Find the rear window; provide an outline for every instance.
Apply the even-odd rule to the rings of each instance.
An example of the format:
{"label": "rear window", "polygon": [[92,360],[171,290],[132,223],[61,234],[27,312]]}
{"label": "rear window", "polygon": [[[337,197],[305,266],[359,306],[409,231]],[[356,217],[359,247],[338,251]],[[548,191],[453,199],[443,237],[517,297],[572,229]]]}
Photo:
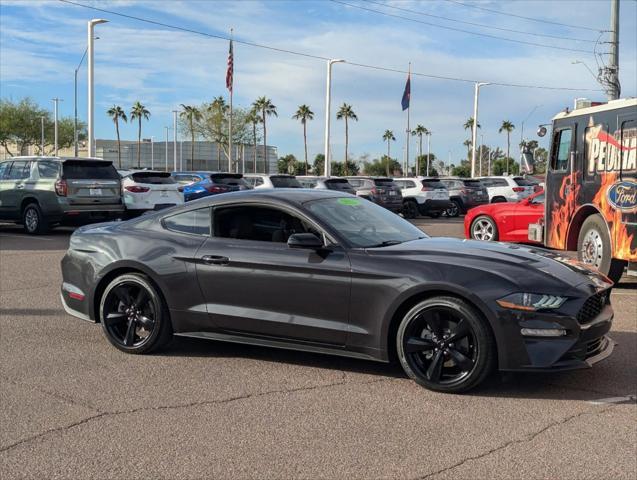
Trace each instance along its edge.
{"label": "rear window", "polygon": [[294,177],[284,176],[273,176],[269,178],[275,188],[302,188],[302,186],[298,180]]}
{"label": "rear window", "polygon": [[386,187],[390,187],[395,186],[393,179],[374,179],[374,184],[377,186]]}
{"label": "rear window", "polygon": [[211,178],[214,183],[226,185],[237,186],[249,186],[247,182],[243,178],[241,174],[228,174],[216,175],[212,174]]}
{"label": "rear window", "polygon": [[300,179],[297,179],[304,188],[314,188],[317,184],[318,183],[317,179],[313,179],[304,178]]}
{"label": "rear window", "polygon": [[324,181],[328,189],[337,190],[347,190],[349,191],[353,189],[352,185],[345,179],[329,179]]}
{"label": "rear window", "polygon": [[530,182],[522,177],[515,177],[514,180],[518,186],[524,186],[522,187],[529,186],[533,186],[536,184],[531,182]]}
{"label": "rear window", "polygon": [[149,184],[172,184],[176,183],[172,176],[171,176],[169,172],[137,172],[130,175],[135,182]]}
{"label": "rear window", "polygon": [[110,180],[119,180],[120,176],[115,168],[111,163],[105,162],[97,162],[86,160],[82,160],[78,161],[66,161],[63,165],[63,176],[67,179],[87,179]]}
{"label": "rear window", "polygon": [[202,209],[194,210],[185,212],[168,217],[163,220],[164,227],[175,232],[199,235],[210,235],[210,226],[211,220],[209,208],[204,208]]}
{"label": "rear window", "polygon": [[465,185],[464,186],[471,188],[474,188],[479,189],[477,188],[482,188],[483,186],[480,180],[464,180],[461,182]]}
{"label": "rear window", "polygon": [[445,185],[439,180],[422,180],[422,183],[424,187],[435,189],[446,189]]}

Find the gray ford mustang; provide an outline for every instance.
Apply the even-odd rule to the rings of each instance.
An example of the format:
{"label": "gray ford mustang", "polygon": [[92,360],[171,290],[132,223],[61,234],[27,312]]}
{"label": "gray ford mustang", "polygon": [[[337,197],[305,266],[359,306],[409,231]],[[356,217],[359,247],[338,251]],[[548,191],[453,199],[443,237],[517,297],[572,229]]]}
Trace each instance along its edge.
{"label": "gray ford mustang", "polygon": [[611,354],[615,343],[607,336],[614,315],[609,299],[612,282],[578,263],[538,248],[444,238],[431,238],[402,218],[366,200],[335,191],[287,189],[229,193],[203,199],[126,222],[105,223],[81,228],[71,236],[69,249],[62,261],[62,303],[69,314],[101,324],[107,339],[118,349],[131,353],[146,353],[165,345],[173,335],[179,335],[341,355],[386,362],[396,357],[410,378],[430,389],[451,392],[465,391],[478,385],[492,370],[519,371],[547,371],[588,367]]}

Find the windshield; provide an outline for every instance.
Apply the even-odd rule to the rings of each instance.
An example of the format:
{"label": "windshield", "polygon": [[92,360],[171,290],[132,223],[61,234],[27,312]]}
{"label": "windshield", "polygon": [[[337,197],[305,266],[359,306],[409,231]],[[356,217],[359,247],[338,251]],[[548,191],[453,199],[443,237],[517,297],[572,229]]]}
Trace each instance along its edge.
{"label": "windshield", "polygon": [[387,246],[428,237],[423,232],[399,216],[367,200],[349,197],[329,198],[310,201],[305,204],[308,210],[324,223],[330,226],[346,239],[353,247],[366,248]]}

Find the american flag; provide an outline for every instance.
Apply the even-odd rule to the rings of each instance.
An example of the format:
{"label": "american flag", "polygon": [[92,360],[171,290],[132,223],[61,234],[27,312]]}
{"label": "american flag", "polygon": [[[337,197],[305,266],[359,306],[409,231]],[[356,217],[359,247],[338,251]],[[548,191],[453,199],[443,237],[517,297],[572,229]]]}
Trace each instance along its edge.
{"label": "american flag", "polygon": [[230,39],[228,59],[227,62],[226,85],[227,89],[232,93],[233,85],[233,43]]}

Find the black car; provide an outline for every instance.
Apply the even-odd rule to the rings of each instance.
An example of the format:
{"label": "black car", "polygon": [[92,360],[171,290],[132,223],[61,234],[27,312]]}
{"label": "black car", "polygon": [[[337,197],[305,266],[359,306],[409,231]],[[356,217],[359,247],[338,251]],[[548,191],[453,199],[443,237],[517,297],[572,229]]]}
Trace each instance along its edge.
{"label": "black car", "polygon": [[341,355],[385,362],[397,357],[408,376],[429,389],[452,392],[466,391],[482,382],[492,370],[547,371],[588,367],[611,354],[615,343],[607,336],[613,318],[609,280],[575,262],[537,248],[444,238],[431,238],[402,218],[366,200],[330,190],[282,189],[242,191],[209,197],[129,221],[82,227],[71,236],[69,249],[62,261],[62,301],[68,313],[101,324],[108,340],[118,349],[131,353],[146,353],[167,344],[172,334]]}

